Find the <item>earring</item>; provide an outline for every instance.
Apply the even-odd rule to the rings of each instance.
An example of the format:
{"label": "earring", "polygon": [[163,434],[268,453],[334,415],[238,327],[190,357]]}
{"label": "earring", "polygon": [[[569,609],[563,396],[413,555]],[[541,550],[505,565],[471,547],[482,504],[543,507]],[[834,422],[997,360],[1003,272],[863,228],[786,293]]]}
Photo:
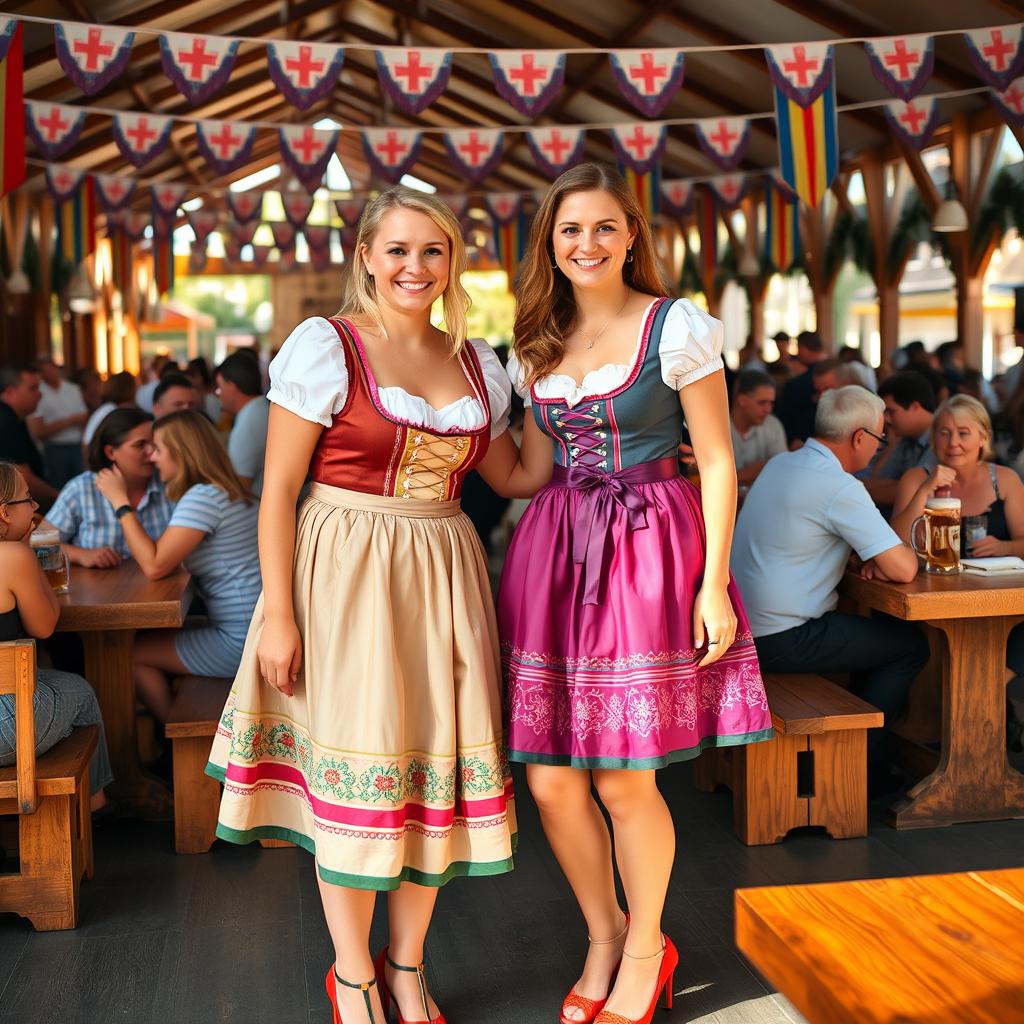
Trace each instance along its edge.
{"label": "earring", "polygon": [[551,255],[551,269],[559,269],[553,253]]}
{"label": "earring", "polygon": [[629,248],[627,251],[625,261],[627,263],[633,263],[634,259],[633,253],[633,249]]}

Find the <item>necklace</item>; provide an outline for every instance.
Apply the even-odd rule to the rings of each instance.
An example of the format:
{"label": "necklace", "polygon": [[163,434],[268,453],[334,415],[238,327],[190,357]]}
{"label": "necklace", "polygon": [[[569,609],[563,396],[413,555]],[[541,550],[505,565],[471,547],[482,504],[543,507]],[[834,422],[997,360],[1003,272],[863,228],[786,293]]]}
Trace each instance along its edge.
{"label": "necklace", "polygon": [[[631,292],[627,292],[626,298],[619,310],[611,317],[591,339],[585,350],[589,351],[593,349],[597,341],[605,332],[612,322],[616,320],[621,314],[628,302],[631,296]],[[579,333],[584,333],[578,328]]]}

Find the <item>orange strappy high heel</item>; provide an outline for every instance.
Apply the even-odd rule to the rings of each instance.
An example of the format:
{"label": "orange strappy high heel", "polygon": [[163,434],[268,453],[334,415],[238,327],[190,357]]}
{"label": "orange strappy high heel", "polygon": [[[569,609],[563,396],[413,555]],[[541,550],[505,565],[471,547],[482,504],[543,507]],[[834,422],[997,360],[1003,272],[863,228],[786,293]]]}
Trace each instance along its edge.
{"label": "orange strappy high heel", "polygon": [[636,1021],[619,1014],[603,1010],[595,1017],[594,1024],[650,1024],[659,999],[664,991],[666,1011],[672,1009],[674,972],[679,962],[678,950],[667,936],[663,936],[664,944],[661,950],[646,957],[637,957],[625,952],[624,956],[637,960],[652,959],[659,954],[663,957],[652,1002],[644,1015]]}
{"label": "orange strappy high heel", "polygon": [[333,1016],[333,1024],[343,1024],[338,1005],[335,982],[349,988],[362,990],[367,1013],[367,1018],[372,1024],[373,1018],[372,1005],[368,991],[377,983],[376,977],[367,982],[361,983],[354,983],[347,981],[339,976],[336,970],[336,965],[332,965],[328,970],[325,980],[326,991],[331,1004]]}
{"label": "orange strappy high heel", "polygon": [[[574,985],[563,1002],[560,1017],[560,1024],[592,1024],[607,1000],[607,996],[603,999],[597,1000],[582,996],[576,993]],[[592,945],[600,945],[609,944],[617,941],[625,935],[629,927],[629,915],[625,914],[625,926],[616,936],[605,940],[593,940],[588,934],[588,942]],[[577,1009],[583,1012],[583,1017],[571,1018],[566,1015],[569,1009]]]}
{"label": "orange strappy high heel", "polygon": [[[388,954],[389,947],[383,947],[375,963],[376,979],[379,985],[385,1018],[389,1014],[391,1003],[394,1003],[398,1024],[447,1024],[444,1016],[439,1012],[436,1017],[429,1018],[429,1003],[424,976],[425,968],[423,963],[413,966],[400,965],[392,960]],[[385,974],[385,963],[395,970],[416,973],[423,1007],[424,1017],[422,1022],[406,1021],[402,1016],[398,1004],[388,986]]]}

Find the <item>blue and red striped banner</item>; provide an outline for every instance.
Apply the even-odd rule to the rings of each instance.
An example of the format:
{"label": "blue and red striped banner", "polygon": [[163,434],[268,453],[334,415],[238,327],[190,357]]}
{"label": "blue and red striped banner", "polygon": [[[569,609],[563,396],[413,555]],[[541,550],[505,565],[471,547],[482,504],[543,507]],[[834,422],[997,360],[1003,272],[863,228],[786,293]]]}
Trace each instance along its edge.
{"label": "blue and red striped banner", "polygon": [[58,230],[58,246],[64,261],[74,267],[78,267],[87,256],[94,252],[96,247],[95,220],[98,212],[94,184],[91,176],[85,175],[75,192],[58,205],[56,218]]}
{"label": "blue and red striped banner", "polygon": [[661,198],[661,172],[660,165],[655,165],[645,173],[641,173],[620,162],[619,169],[629,189],[635,196],[643,211],[646,218],[650,220],[659,214]]}
{"label": "blue and red striped banner", "polygon": [[782,178],[810,208],[817,208],[838,171],[838,148],[834,72],[829,68],[827,86],[808,106],[802,107],[776,85],[775,92],[775,106]]}
{"label": "blue and red striped banner", "polygon": [[765,183],[766,226],[764,240],[766,258],[780,273],[788,271],[796,258],[799,235],[799,203],[797,199],[768,178]]}

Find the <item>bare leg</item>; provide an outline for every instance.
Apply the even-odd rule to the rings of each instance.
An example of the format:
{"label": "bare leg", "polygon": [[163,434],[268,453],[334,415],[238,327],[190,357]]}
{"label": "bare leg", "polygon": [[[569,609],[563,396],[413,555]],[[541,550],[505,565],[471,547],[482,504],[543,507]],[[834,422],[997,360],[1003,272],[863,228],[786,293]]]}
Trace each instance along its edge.
{"label": "bare leg", "polygon": [[[675,833],[670,813],[657,787],[654,770],[625,770],[595,770],[594,779],[598,793],[612,819],[617,861],[630,914],[630,924],[624,952],[636,957],[648,957],[662,946],[661,919],[675,852]],[[661,963],[660,956],[637,960],[625,955],[607,1006],[608,1010],[631,1019],[640,1018],[650,1005]]]}
{"label": "bare leg", "polygon": [[[606,942],[624,931],[625,919],[615,892],[611,842],[606,822],[591,792],[591,775],[589,771],[569,767],[532,765],[527,766],[528,785],[539,809],[545,834],[557,859],[571,886],[585,918],[589,936],[599,942],[589,947],[583,972],[575,987],[577,994],[592,999],[602,999],[607,996],[613,975],[621,957],[623,941]],[[571,1006],[567,1011],[568,1019],[583,1019],[583,1012]]]}
{"label": "bare leg", "polygon": [[[318,875],[318,882],[325,916],[335,952],[337,974],[349,982],[357,984],[370,981],[374,976],[373,964],[368,948],[370,927],[374,909],[376,893],[372,891],[352,889],[324,882]],[[368,990],[374,1015],[371,1022],[367,1016],[364,996],[362,990],[336,985],[337,1001],[344,1024],[385,1024],[377,986]]]}
{"label": "bare leg", "polygon": [[178,657],[175,647],[175,640],[178,630],[157,630],[137,633],[134,650],[134,676],[137,695],[159,722],[166,721],[172,700],[170,677],[187,674],[188,670]]}
{"label": "bare leg", "polygon": [[[406,882],[388,894],[389,938],[389,958],[402,966],[413,967],[423,962],[423,948],[439,889]],[[427,992],[428,1016],[424,1016],[423,1000],[417,975],[413,972],[402,971],[386,966],[385,970],[388,986],[398,1004],[403,1019],[410,1022],[431,1020],[438,1015],[438,1008]]]}

